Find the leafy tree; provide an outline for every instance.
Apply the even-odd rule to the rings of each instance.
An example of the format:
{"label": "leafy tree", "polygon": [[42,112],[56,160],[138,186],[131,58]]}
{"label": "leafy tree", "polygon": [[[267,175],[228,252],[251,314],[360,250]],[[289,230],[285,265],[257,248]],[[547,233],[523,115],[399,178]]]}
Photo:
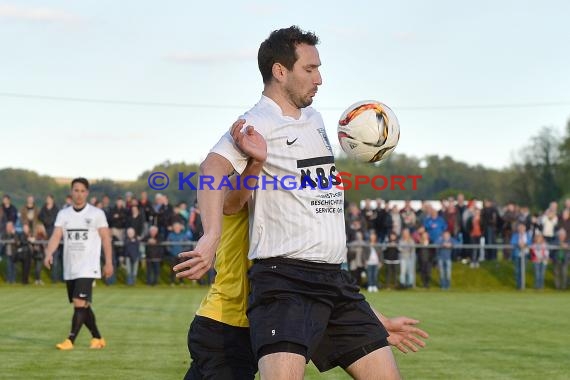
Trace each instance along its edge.
{"label": "leafy tree", "polygon": [[560,174],[562,166],[560,151],[560,138],[558,132],[552,127],[542,127],[538,134],[530,138],[530,143],[520,151],[521,162],[514,165],[513,169],[515,174],[511,181],[511,186],[515,187],[518,200],[535,208],[543,209],[547,207],[550,202],[554,200],[558,201],[562,195],[560,179]]}
{"label": "leafy tree", "polygon": [[36,198],[36,202],[41,205],[46,194],[52,194],[57,197],[65,196],[65,188],[57,183],[54,179],[47,176],[41,176],[35,172],[29,170],[9,168],[4,169],[0,169],[0,194],[9,194],[14,205],[19,206],[23,204],[27,195],[32,195]]}
{"label": "leafy tree", "polygon": [[559,146],[559,151],[560,169],[558,173],[559,181],[564,197],[570,197],[570,119],[568,119],[565,131],[565,135],[562,140]]}
{"label": "leafy tree", "polygon": [[[147,191],[151,200],[157,192],[167,195],[171,203],[177,203],[181,201],[187,202],[191,204],[195,201],[197,192],[180,180],[190,176],[190,182],[198,189],[199,164],[189,164],[182,162],[174,162],[166,161],[155,166],[150,170],[144,172],[139,176],[135,182],[130,184],[131,191],[138,193],[143,191]],[[148,181],[151,174],[156,172],[161,172],[166,174],[170,181],[168,188],[160,191],[153,190],[149,185]],[[191,173],[196,173],[192,177]]]}

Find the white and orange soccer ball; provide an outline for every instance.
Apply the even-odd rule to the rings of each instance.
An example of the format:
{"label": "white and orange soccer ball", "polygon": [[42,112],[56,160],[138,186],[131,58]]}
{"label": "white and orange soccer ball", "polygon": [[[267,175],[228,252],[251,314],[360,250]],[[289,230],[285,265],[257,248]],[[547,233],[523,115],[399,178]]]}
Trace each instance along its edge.
{"label": "white and orange soccer ball", "polygon": [[400,135],[400,128],[399,123],[393,111],[383,103],[372,100],[367,100],[355,103],[346,109],[341,116],[339,122],[337,131],[340,144],[344,152],[351,158],[364,162],[379,162],[385,160],[395,149],[398,143]]}

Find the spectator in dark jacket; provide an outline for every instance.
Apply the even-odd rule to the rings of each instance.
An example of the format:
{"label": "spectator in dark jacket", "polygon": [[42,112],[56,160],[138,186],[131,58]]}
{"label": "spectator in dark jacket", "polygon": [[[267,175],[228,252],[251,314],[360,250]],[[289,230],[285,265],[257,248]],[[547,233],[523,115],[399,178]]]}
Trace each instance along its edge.
{"label": "spectator in dark jacket", "polygon": [[171,230],[173,222],[174,212],[173,206],[169,204],[168,196],[157,194],[155,198],[156,203],[155,208],[156,220],[156,224],[159,229],[159,233],[162,238],[166,238]]}
{"label": "spectator in dark jacket", "polygon": [[127,285],[134,285],[136,281],[140,256],[140,242],[135,232],[134,228],[130,227],[127,229],[126,238],[124,244],[125,257],[126,261],[127,275]]}
{"label": "spectator in dark jacket", "polygon": [[409,229],[410,233],[414,232],[416,228],[416,222],[417,222],[415,210],[411,207],[411,201],[407,200],[406,200],[404,206],[400,212],[403,222],[403,228],[405,228]]}
{"label": "spectator in dark jacket", "polygon": [[564,229],[567,234],[570,235],[570,209],[564,209],[561,214],[560,218],[558,220],[558,224],[557,229],[558,231],[562,229]]}
{"label": "spectator in dark jacket", "polygon": [[192,234],[192,240],[196,241],[200,239],[204,232],[202,224],[200,210],[196,201],[190,212],[188,224],[190,230]]}
{"label": "spectator in dark jacket", "polygon": [[[125,207],[123,199],[119,196],[116,200],[115,206],[111,208],[110,218],[109,225],[113,238],[117,241],[125,241],[125,232],[127,220],[128,212],[127,208]],[[116,256],[120,264],[124,265],[125,260],[124,253],[124,247],[120,246],[115,247]]]}
{"label": "spectator in dark jacket", "polygon": [[145,239],[146,245],[146,250],[145,250],[147,270],[147,285],[153,286],[157,285],[160,273],[160,267],[164,254],[164,247],[160,245],[161,243],[158,227],[156,226],[151,226],[149,229],[149,236]]}
{"label": "spectator in dark jacket", "polygon": [[[496,243],[496,234],[500,226],[501,222],[499,214],[497,209],[492,201],[487,199],[488,200],[484,200],[484,205],[483,209],[481,213],[481,221],[483,229],[483,235],[485,239],[485,244],[487,245]],[[495,260],[497,250],[493,248],[485,248],[485,258],[488,260]]]}
{"label": "spectator in dark jacket", "polygon": [[[59,209],[55,203],[55,198],[51,194],[46,196],[45,202],[40,210],[38,218],[45,228],[48,241],[53,232],[55,222]],[[52,283],[55,283],[59,281],[63,281],[62,272],[63,274],[62,261],[62,251],[60,246],[53,255],[53,261],[50,270],[50,275]]]}
{"label": "spectator in dark jacket", "polygon": [[[44,250],[47,245],[48,237],[44,225],[38,222],[35,229],[35,233],[33,237],[33,242],[34,240],[32,259],[33,257],[34,283],[37,285],[42,285],[44,284],[41,278],[41,272],[43,268],[43,263],[45,256]],[[39,243],[39,241],[43,241],[46,243]]]}
{"label": "spectator in dark jacket", "polygon": [[420,237],[420,241],[418,245],[416,250],[418,259],[420,264],[420,270],[423,288],[429,288],[431,280],[431,276],[433,259],[433,248],[428,247],[430,243],[429,234],[425,230]]}
{"label": "spectator in dark jacket", "polygon": [[[516,229],[517,222],[518,218],[518,213],[514,202],[508,202],[504,210],[502,218],[503,220],[501,232],[502,232],[503,242],[510,242],[512,235]],[[504,259],[509,260],[510,258],[511,251],[508,247],[503,250]]]}
{"label": "spectator in dark jacket", "polygon": [[126,226],[128,228],[133,228],[135,232],[135,236],[140,239],[144,236],[144,226],[145,222],[144,217],[140,211],[139,206],[133,204],[130,209],[129,213],[127,217]]}
{"label": "spectator in dark jacket", "polygon": [[[15,283],[16,275],[15,265],[16,257],[16,247],[14,242],[5,243],[2,248],[2,253],[6,260],[6,282],[10,284]],[[1,235],[1,240],[8,240],[15,241],[16,235],[15,228],[13,222],[10,221],[5,223],[5,229]]]}
{"label": "spectator in dark jacket", "polygon": [[55,222],[59,209],[55,203],[54,197],[51,194],[46,196],[45,202],[40,210],[38,218],[40,222],[44,225],[49,240],[53,232]]}
{"label": "spectator in dark jacket", "polygon": [[101,208],[105,214],[107,221],[110,226],[111,223],[111,210],[112,208],[110,203],[110,199],[108,195],[103,195],[101,202],[102,202],[102,206]]}
{"label": "spectator in dark jacket", "polygon": [[[555,288],[559,290],[566,290],[568,283],[568,266],[570,262],[570,239],[568,238],[568,234],[565,229],[560,229],[557,234],[557,239],[555,242],[556,248],[551,250],[551,256],[553,265],[553,269]],[[566,210],[562,212],[569,211]]]}
{"label": "spectator in dark jacket", "polygon": [[154,224],[155,214],[152,203],[149,201],[147,192],[143,191],[140,195],[139,204],[139,208],[144,217],[145,221],[145,234],[147,234],[150,226]]}
{"label": "spectator in dark jacket", "polygon": [[124,231],[126,227],[126,223],[128,214],[128,210],[125,206],[124,201],[121,197],[118,197],[116,201],[115,206],[111,208],[111,217],[110,221],[109,226],[113,230],[113,235],[114,235],[121,240],[124,238]]}
{"label": "spectator in dark jacket", "polygon": [[385,204],[377,203],[377,216],[374,223],[374,228],[378,238],[378,243],[384,243],[386,240],[390,231],[392,230],[392,221],[390,215],[389,202],[385,200]]}
{"label": "spectator in dark jacket", "polygon": [[11,203],[11,199],[9,195],[5,194],[3,197],[2,202],[2,225],[5,226],[7,222],[11,222],[15,225],[18,219],[18,211]]}
{"label": "spectator in dark jacket", "polygon": [[386,288],[391,288],[395,289],[399,287],[399,261],[400,251],[398,241],[398,236],[395,231],[390,232],[386,248],[384,249],[383,256],[383,261],[386,269],[386,278],[385,280]]}
{"label": "spectator in dark jacket", "polygon": [[22,268],[22,279],[21,277],[22,284],[26,285],[29,284],[29,278],[32,260],[33,250],[33,246],[32,244],[34,239],[30,232],[30,228],[28,224],[24,224],[22,227],[22,232],[16,233],[14,237],[15,243],[15,250],[13,258],[16,264],[21,262]]}
{"label": "spectator in dark jacket", "polygon": [[368,236],[374,229],[374,222],[377,216],[377,211],[376,209],[372,207],[372,203],[370,199],[366,199],[364,205],[364,206],[361,210],[361,214],[365,220],[366,222],[365,228]]}

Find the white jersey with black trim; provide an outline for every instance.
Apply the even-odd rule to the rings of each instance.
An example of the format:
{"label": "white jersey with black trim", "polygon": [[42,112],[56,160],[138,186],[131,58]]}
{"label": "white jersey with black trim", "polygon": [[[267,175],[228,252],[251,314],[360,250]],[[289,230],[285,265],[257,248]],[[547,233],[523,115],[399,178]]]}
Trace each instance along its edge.
{"label": "white jersey with black trim", "polygon": [[64,280],[71,280],[79,278],[101,278],[101,266],[100,262],[101,252],[101,240],[98,229],[104,227],[108,227],[107,221],[104,212],[97,208],[87,204],[82,210],[76,211],[71,207],[66,208],[58,212],[55,224],[55,227],[61,227],[63,231],[64,246],[63,251],[63,274]]}
{"label": "white jersey with black trim", "polygon": [[[262,96],[261,100],[240,118],[246,119],[245,125],[252,125],[265,139],[267,143],[268,155],[250,205],[250,243],[249,258],[253,260],[272,257],[283,257],[323,263],[340,263],[345,261],[346,253],[346,242],[344,218],[344,192],[336,187],[339,183],[331,146],[327,136],[321,115],[311,107],[303,108],[299,119],[283,116],[281,108],[270,98]],[[211,150],[229,160],[237,172],[242,173],[247,163],[247,157],[238,151],[228,131]],[[242,186],[246,183],[243,177],[239,182]]]}

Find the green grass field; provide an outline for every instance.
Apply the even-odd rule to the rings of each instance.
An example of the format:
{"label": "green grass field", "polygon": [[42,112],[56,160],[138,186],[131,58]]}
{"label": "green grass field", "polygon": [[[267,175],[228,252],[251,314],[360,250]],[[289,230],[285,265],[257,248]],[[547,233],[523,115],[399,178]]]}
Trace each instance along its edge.
{"label": "green grass field", "polygon": [[[206,289],[197,286],[148,288],[142,285],[129,288],[121,285],[106,287],[100,283],[94,290],[94,306],[100,328],[109,345],[103,351],[88,350],[89,332],[83,327],[73,351],[59,352],[53,345],[65,338],[69,328],[72,310],[67,301],[64,285],[28,286],[0,285],[0,379],[181,379],[189,364],[186,343],[187,327]],[[568,379],[570,371],[570,292],[560,293],[552,291],[536,292],[452,290],[444,293],[438,289],[418,290],[408,291],[383,291],[369,295],[370,302],[390,317],[403,314],[419,318],[423,326],[431,335],[428,346],[420,353],[404,355],[395,353],[405,379]],[[348,377],[339,369],[320,375],[311,364],[307,371],[306,379],[344,379]]]}

